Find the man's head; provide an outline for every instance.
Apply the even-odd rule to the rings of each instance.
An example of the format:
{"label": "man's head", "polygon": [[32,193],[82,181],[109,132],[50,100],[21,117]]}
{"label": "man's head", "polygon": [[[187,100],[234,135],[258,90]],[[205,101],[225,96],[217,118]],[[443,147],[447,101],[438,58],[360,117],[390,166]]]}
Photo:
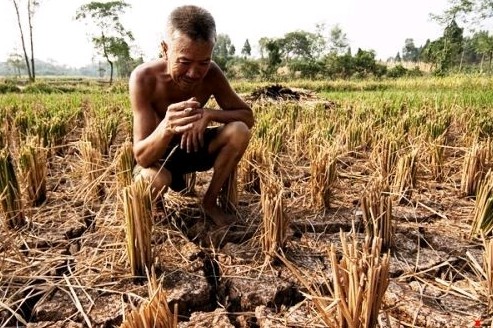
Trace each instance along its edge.
{"label": "man's head", "polygon": [[172,11],[168,18],[167,27],[168,39],[172,38],[176,31],[189,37],[193,41],[209,41],[216,42],[216,30],[214,18],[212,16],[208,11],[200,7],[190,5],[178,7]]}
{"label": "man's head", "polygon": [[167,25],[167,41],[162,43],[163,56],[168,62],[167,68],[168,72],[174,81],[182,87],[187,89],[196,85],[205,77],[210,66],[212,53],[216,39],[216,32],[214,19],[210,13],[202,8],[194,6],[183,6],[177,8],[171,12]]}

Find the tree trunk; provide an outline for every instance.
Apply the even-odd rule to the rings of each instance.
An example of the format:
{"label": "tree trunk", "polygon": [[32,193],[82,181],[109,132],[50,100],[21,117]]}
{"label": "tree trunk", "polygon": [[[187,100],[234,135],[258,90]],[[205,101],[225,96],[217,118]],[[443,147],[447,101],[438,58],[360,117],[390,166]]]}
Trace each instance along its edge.
{"label": "tree trunk", "polygon": [[485,55],[485,53],[483,53],[481,58],[480,67],[480,74],[484,73],[483,72],[483,66]]}
{"label": "tree trunk", "polygon": [[32,24],[33,8],[31,8],[32,4],[32,0],[28,0],[28,20],[29,26],[30,40],[31,54],[31,58],[32,78],[32,82],[36,81],[35,80],[35,62],[34,53],[33,48],[34,50],[33,43],[33,28]]}
{"label": "tree trunk", "polygon": [[489,58],[489,67],[488,72],[491,73],[492,64],[493,58],[493,50],[491,53],[490,51]]}
{"label": "tree trunk", "polygon": [[113,80],[113,76],[114,66],[113,62],[107,58],[107,60],[110,66],[110,85],[112,85]]}
{"label": "tree trunk", "polygon": [[462,50],[461,55],[459,66],[459,72],[463,71],[462,70],[464,56],[465,50]]}
{"label": "tree trunk", "polygon": [[33,78],[31,72],[30,64],[25,45],[24,37],[21,23],[19,11],[17,2],[14,0],[12,0],[13,3],[16,11],[17,19],[20,32],[21,36],[21,41],[24,54],[25,62],[26,62],[26,66],[28,73],[29,78],[32,82]]}

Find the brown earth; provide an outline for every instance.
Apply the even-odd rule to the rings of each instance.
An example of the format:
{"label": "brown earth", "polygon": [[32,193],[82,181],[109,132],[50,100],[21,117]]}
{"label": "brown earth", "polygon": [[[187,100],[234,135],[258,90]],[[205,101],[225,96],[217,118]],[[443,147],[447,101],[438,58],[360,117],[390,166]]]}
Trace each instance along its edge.
{"label": "brown earth", "polygon": [[[0,327],[13,327],[27,323],[27,327],[113,327],[121,324],[125,312],[148,296],[145,280],[131,277],[125,249],[124,219],[119,204],[112,170],[105,171],[102,183],[105,193],[102,198],[88,192],[88,185],[82,183],[81,160],[70,141],[64,154],[50,157],[47,201],[39,207],[27,209],[28,226],[18,231],[1,228]],[[156,270],[164,279],[163,284],[171,305],[178,304],[181,327],[321,327],[304,287],[286,267],[278,263],[265,264],[259,241],[261,216],[260,195],[243,191],[240,182],[239,225],[230,230],[218,231],[206,221],[199,207],[199,197],[187,197],[171,193],[166,196],[165,208],[156,209],[152,244]],[[476,318],[488,319],[484,280],[475,270],[471,258],[482,264],[482,243],[468,238],[475,200],[459,196],[462,151],[448,150],[445,182],[432,181],[424,165],[418,168],[418,187],[413,191],[411,202],[393,207],[395,247],[391,249],[390,284],[386,293],[380,323],[381,327],[472,327]],[[306,274],[311,283],[318,284],[331,276],[327,250],[331,243],[339,244],[339,231],[349,232],[356,226],[356,235],[364,235],[358,203],[370,172],[367,152],[349,153],[338,161],[338,181],[334,189],[331,208],[322,212],[311,209],[308,197],[309,183],[309,169],[288,156],[282,158],[278,172],[286,187],[285,210],[291,221],[289,236],[285,252],[287,258]],[[200,173],[196,188],[198,196],[204,192],[210,173]]]}

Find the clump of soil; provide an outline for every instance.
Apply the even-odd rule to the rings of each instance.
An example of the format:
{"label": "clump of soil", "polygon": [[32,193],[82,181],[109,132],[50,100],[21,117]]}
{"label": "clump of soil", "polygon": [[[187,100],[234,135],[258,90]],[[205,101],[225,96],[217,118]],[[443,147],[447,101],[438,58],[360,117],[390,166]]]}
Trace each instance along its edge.
{"label": "clump of soil", "polygon": [[306,98],[311,96],[308,93],[300,91],[296,91],[284,86],[280,84],[275,84],[259,88],[253,91],[248,98],[253,101],[261,99],[286,100],[299,100],[302,98]]}

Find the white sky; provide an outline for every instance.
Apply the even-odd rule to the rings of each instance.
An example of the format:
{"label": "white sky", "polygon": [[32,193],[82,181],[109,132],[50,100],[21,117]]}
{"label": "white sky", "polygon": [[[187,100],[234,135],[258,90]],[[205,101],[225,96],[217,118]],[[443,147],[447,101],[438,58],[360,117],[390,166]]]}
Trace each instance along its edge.
{"label": "white sky", "polygon": [[[176,6],[186,4],[195,4],[208,9],[216,19],[217,31],[229,35],[239,54],[247,37],[254,50],[258,47],[258,38],[263,37],[282,37],[285,33],[300,30],[314,32],[316,23],[325,23],[328,31],[337,23],[347,35],[353,52],[358,48],[375,50],[378,58],[385,59],[401,51],[406,38],[413,38],[418,47],[428,39],[436,39],[442,34],[443,28],[429,18],[430,13],[441,14],[447,5],[447,0],[317,0],[290,1],[248,0],[235,1],[217,0],[191,0],[187,1],[175,0],[127,0],[131,7],[122,19],[125,28],[133,32],[136,45],[146,60],[157,57],[158,46],[163,36],[164,26],[167,14]],[[41,0],[40,6],[34,17],[34,45],[35,57],[45,60],[51,59],[61,64],[77,67],[89,64],[94,54],[93,48],[85,32],[86,26],[74,19],[77,8],[91,0]],[[16,50],[21,53],[20,37],[12,1],[0,1],[0,61],[5,61],[8,55]],[[28,33],[27,24],[24,33]],[[24,4],[26,0],[19,0]]]}

